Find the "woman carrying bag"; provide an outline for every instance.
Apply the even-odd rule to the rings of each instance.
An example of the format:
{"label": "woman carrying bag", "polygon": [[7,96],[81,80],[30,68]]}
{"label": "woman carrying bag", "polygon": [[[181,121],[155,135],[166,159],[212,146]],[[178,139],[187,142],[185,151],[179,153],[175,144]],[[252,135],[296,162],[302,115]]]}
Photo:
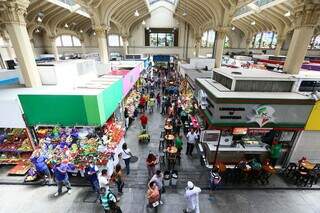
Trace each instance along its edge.
{"label": "woman carrying bag", "polygon": [[126,143],[125,142],[122,146],[122,150],[121,155],[123,160],[124,160],[126,168],[126,174],[129,175],[130,173],[130,160],[133,155],[132,154],[129,148],[128,148]]}

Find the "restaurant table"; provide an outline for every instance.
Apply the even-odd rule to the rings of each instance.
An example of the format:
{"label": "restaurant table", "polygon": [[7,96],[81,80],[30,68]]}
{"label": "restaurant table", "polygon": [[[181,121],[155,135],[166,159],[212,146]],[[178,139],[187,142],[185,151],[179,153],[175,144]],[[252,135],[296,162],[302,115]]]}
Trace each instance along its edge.
{"label": "restaurant table", "polygon": [[303,161],[302,161],[300,165],[304,168],[308,170],[313,170],[315,166],[315,164],[310,162],[311,161],[305,160]]}
{"label": "restaurant table", "polygon": [[178,150],[175,146],[170,146],[172,147],[168,147],[166,150],[168,154],[176,154]]}
{"label": "restaurant table", "polygon": [[174,135],[170,134],[166,134],[168,135],[165,135],[165,139],[169,141],[175,140],[174,139]]}
{"label": "restaurant table", "polygon": [[164,127],[166,135],[167,134],[168,134],[172,131],[173,127],[172,125],[165,125]]}

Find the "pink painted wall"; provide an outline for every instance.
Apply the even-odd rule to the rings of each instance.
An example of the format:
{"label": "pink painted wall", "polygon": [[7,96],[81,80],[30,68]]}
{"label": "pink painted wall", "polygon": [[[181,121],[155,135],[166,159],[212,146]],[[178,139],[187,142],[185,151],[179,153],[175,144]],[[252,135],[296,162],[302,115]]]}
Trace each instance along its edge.
{"label": "pink painted wall", "polygon": [[123,81],[123,96],[126,96],[131,89],[132,89],[136,82],[139,78],[142,70],[140,66],[141,65],[137,65],[136,67],[131,70],[124,76]]}

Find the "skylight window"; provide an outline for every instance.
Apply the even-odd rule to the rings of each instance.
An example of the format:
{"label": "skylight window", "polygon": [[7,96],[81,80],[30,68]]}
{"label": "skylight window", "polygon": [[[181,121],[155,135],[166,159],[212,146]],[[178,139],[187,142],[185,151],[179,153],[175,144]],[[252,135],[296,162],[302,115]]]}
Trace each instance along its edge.
{"label": "skylight window", "polygon": [[170,3],[174,5],[176,2],[176,0],[148,0],[150,5],[158,2],[163,1]]}

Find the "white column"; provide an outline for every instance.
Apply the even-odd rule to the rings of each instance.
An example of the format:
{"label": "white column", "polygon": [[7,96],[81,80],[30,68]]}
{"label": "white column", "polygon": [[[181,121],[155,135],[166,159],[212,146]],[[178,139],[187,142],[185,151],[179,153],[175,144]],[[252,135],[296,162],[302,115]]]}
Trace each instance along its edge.
{"label": "white column", "polygon": [[30,2],[27,0],[17,0],[14,2],[10,1],[0,2],[0,7],[7,9],[1,12],[1,17],[6,26],[11,42],[15,51],[24,80],[27,87],[34,87],[41,86],[41,82],[40,77],[36,64],[34,55],[27,30],[24,15],[28,6]]}
{"label": "white column", "polygon": [[4,41],[7,45],[6,49],[8,54],[9,58],[13,60],[15,59],[15,54],[10,43],[10,40],[8,39],[4,39]]}
{"label": "white column", "polygon": [[291,74],[298,74],[300,70],[307,52],[308,47],[311,39],[313,35],[315,27],[318,23],[319,18],[320,14],[320,1],[307,1],[295,0],[295,5],[293,14],[294,22],[294,31],[287,55],[284,67],[284,71]]}
{"label": "white column", "polygon": [[225,31],[217,31],[216,34],[217,37],[215,47],[215,68],[220,68],[221,66],[222,58],[223,54],[224,44],[226,34]]}
{"label": "white column", "polygon": [[83,55],[87,54],[86,53],[85,40],[83,39],[80,40],[81,44],[81,50]]}
{"label": "white column", "polygon": [[245,53],[248,54],[249,52],[250,46],[252,39],[251,38],[247,38],[246,40],[246,44]]}
{"label": "white column", "polygon": [[123,34],[122,38],[123,44],[123,50],[124,56],[128,54],[128,48],[129,44],[128,40],[128,36],[124,36]]}
{"label": "white column", "polygon": [[277,40],[277,42],[274,54],[275,56],[279,56],[281,53],[282,47],[284,43],[285,39],[284,37],[278,37]]}
{"label": "white column", "polygon": [[56,37],[54,36],[50,36],[49,39],[50,44],[51,48],[51,53],[54,54],[55,60],[58,61],[60,60],[59,55],[58,49],[56,45]]}
{"label": "white column", "polygon": [[95,28],[96,35],[98,43],[100,59],[102,63],[107,63],[109,60],[107,45],[106,30],[106,28],[104,27],[99,27]]}
{"label": "white column", "polygon": [[200,53],[201,44],[202,38],[200,37],[196,37],[195,42],[195,56],[198,57],[199,57]]}

